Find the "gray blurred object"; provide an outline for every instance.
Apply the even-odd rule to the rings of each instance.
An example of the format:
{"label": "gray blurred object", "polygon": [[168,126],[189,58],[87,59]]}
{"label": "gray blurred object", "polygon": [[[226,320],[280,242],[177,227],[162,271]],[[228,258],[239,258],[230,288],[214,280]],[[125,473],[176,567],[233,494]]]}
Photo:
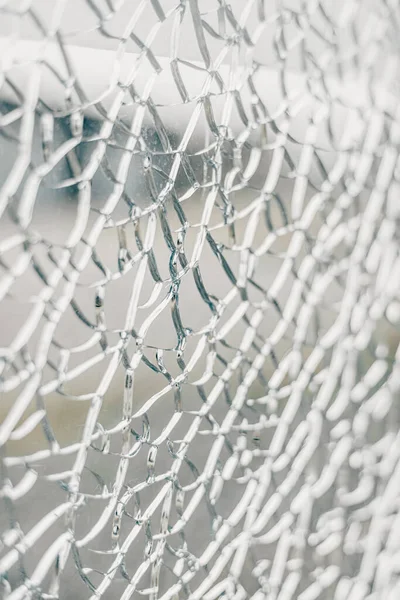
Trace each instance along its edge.
{"label": "gray blurred object", "polygon": [[397,2],[308,1],[243,2],[152,0],[136,3],[111,0],[40,0],[0,3],[0,137],[0,439],[1,453],[0,574],[4,599],[107,598],[274,600],[395,600],[399,595],[399,386],[400,259],[398,238],[399,58],[395,43]]}

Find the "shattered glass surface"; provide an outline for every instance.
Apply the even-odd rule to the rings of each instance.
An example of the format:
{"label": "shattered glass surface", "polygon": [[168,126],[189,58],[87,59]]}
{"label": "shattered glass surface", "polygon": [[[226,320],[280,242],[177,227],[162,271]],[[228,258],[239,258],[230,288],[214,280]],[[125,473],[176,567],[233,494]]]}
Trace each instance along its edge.
{"label": "shattered glass surface", "polygon": [[0,1],[0,579],[3,599],[107,598],[274,600],[394,600],[400,597],[400,543],[399,324],[400,320],[399,191],[399,5],[397,1],[203,0],[61,0]]}

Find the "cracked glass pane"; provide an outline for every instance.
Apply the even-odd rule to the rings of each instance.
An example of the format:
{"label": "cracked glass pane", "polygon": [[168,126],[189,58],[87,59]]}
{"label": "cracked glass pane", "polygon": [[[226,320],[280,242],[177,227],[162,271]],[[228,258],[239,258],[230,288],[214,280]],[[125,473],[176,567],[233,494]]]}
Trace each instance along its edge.
{"label": "cracked glass pane", "polygon": [[397,600],[400,596],[400,407],[399,83],[400,79],[399,2],[391,0],[0,0],[0,584],[2,599],[84,600],[146,598],[153,600]]}

